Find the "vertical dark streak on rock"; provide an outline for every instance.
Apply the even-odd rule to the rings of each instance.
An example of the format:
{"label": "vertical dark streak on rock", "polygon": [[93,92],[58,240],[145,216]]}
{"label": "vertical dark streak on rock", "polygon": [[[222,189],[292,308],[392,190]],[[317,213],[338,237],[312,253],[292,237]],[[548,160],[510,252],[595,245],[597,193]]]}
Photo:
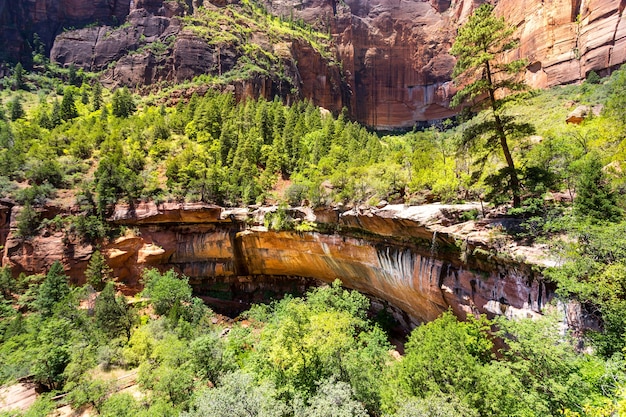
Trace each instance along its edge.
{"label": "vertical dark streak on rock", "polygon": [[441,267],[438,279],[438,287],[441,289],[443,286],[444,281],[446,277],[446,273],[445,272],[447,268],[448,270],[449,265],[444,263]]}
{"label": "vertical dark streak on rock", "polygon": [[249,273],[245,256],[242,243],[242,239],[237,237],[238,229],[239,228],[235,228],[230,231],[229,236],[231,241],[231,245],[233,252],[233,267],[235,275],[240,276],[245,276],[249,275]]}

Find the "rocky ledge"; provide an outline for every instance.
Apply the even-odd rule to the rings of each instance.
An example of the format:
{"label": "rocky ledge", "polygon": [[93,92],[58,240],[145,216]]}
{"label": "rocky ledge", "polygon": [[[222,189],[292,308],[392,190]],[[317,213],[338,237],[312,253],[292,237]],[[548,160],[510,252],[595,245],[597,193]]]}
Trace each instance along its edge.
{"label": "rocky ledge", "polygon": [[[118,206],[109,221],[128,230],[123,236],[104,244],[103,250],[118,282],[131,294],[141,288],[139,279],[144,268],[173,269],[188,276],[198,294],[235,299],[232,294],[260,291],[273,294],[316,282],[329,282],[340,279],[346,287],[359,290],[403,311],[411,324],[430,320],[449,308],[462,317],[469,313],[486,313],[491,315],[524,316],[537,314],[554,295],[554,285],[543,281],[538,271],[550,263],[541,247],[523,247],[505,240],[499,231],[504,219],[493,219],[462,221],[463,213],[480,211],[480,204],[448,205],[436,204],[412,207],[396,205],[358,210],[291,208],[286,211],[289,230],[270,230],[264,225],[279,208],[227,209],[206,204],[144,203],[134,207]],[[11,266],[14,274],[43,272],[56,260],[61,260],[75,283],[81,283],[83,272],[94,249],[93,245],[68,240],[64,232],[46,232],[27,240],[16,237],[14,220],[6,237],[2,264]]]}

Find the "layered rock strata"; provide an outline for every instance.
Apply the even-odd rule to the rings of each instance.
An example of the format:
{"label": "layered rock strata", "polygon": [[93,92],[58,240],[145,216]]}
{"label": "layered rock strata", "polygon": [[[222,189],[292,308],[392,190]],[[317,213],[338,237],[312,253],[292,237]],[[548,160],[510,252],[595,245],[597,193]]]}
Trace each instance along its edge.
{"label": "layered rock strata", "polygon": [[[296,219],[316,221],[321,232],[271,231],[261,226],[267,210],[229,210],[202,204],[144,204],[132,209],[118,207],[110,221],[134,231],[106,245],[103,250],[118,280],[130,292],[139,290],[142,269],[150,267],[166,270],[172,268],[188,276],[198,294],[227,298],[228,294],[259,290],[276,293],[290,287],[301,290],[315,281],[331,282],[338,278],[347,286],[385,301],[407,313],[413,323],[431,320],[450,307],[460,316],[472,313],[504,314],[509,316],[534,315],[552,298],[554,288],[540,279],[531,267],[545,262],[523,247],[497,248],[484,224],[454,221],[460,211],[477,207],[431,205],[418,207],[390,206],[365,212],[324,210],[315,213],[309,209],[294,210],[291,214]],[[55,260],[62,261],[77,284],[94,247],[69,244],[60,233],[24,240],[14,237],[11,231],[6,241],[2,265],[11,265],[14,274],[42,272]]]}
{"label": "layered rock strata", "polygon": [[[422,121],[441,119],[455,113],[447,107],[455,88],[450,81],[455,59],[448,54],[457,29],[482,0],[443,0],[392,2],[388,0],[313,0],[309,1],[282,0],[265,3],[272,13],[303,21],[332,34],[336,57],[341,63],[342,73],[307,43],[297,42],[285,45],[266,44],[269,53],[287,52],[287,64],[284,71],[297,85],[282,85],[278,77],[264,75],[234,82],[232,86],[239,96],[283,96],[287,101],[300,97],[310,98],[318,105],[334,111],[346,106],[354,118],[363,123],[381,129],[406,128]],[[240,53],[232,48],[211,46],[192,33],[181,30],[179,16],[203,6],[211,8],[222,7],[230,1],[98,0],[89,3],[73,0],[33,0],[21,2],[0,0],[0,39],[5,56],[26,60],[29,56],[33,33],[37,34],[49,48],[53,43],[51,59],[65,65],[71,63],[96,72],[113,65],[105,80],[112,85],[123,84],[135,87],[165,80],[182,81],[200,74],[218,75],[231,69]],[[520,46],[509,58],[528,58],[526,78],[531,86],[539,88],[582,81],[591,70],[604,75],[626,61],[626,0],[556,0],[547,2],[538,0],[497,0],[496,12],[518,28]],[[148,46],[157,41],[168,45],[167,56]],[[75,31],[63,30],[90,24],[97,25]],[[113,27],[125,21],[125,25]]]}
{"label": "layered rock strata", "polygon": [[[350,0],[342,3],[331,0],[316,0],[305,3],[284,0],[265,3],[271,12],[291,18],[300,18],[322,30],[332,32],[337,58],[341,61],[342,75],[306,43],[287,45],[288,55],[299,95],[335,112],[345,105],[355,119],[367,125],[382,129],[406,128],[423,121],[441,119],[455,114],[447,105],[454,92],[451,75],[455,60],[449,53],[457,29],[481,1],[474,0],[405,2]],[[226,46],[218,50],[192,34],[181,30],[176,15],[182,13],[173,3],[156,1],[136,2],[128,17],[129,27],[115,31],[106,27],[84,29],[59,35],[52,50],[52,59],[63,64],[74,62],[85,68],[100,70],[117,61],[115,68],[108,76],[114,82],[133,86],[165,80],[181,81],[203,73],[217,74],[228,70],[239,53]],[[540,88],[582,81],[591,70],[604,74],[626,61],[626,20],[623,15],[626,0],[562,0],[547,2],[536,0],[498,0],[496,12],[517,28],[521,46],[510,55],[510,59],[522,57],[530,60],[525,78],[532,87]],[[291,88],[286,88],[270,77],[241,81],[234,87],[238,94],[271,97],[276,94],[290,99]],[[165,41],[169,35],[175,37],[172,56],[162,59],[147,50],[128,55],[128,51],[139,50],[141,45],[157,40]],[[282,46],[274,45],[273,53]],[[205,1],[207,7],[215,7]]]}

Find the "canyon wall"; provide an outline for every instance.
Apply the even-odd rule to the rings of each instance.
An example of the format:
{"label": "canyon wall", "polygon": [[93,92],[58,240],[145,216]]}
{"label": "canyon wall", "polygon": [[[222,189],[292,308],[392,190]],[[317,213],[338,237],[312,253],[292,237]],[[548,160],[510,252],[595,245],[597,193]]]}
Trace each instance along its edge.
{"label": "canyon wall", "polygon": [[[340,3],[333,0],[314,0],[301,7],[299,1],[266,2],[277,13],[287,14],[293,8],[298,16],[314,24],[325,21],[331,22],[339,54],[351,91],[350,109],[358,120],[368,125],[383,128],[409,127],[419,121],[439,119],[451,115],[448,103],[455,90],[450,80],[455,60],[448,52],[454,40],[457,28],[464,23],[473,9],[485,1],[472,0],[395,2],[387,0],[349,0]],[[604,76],[626,61],[626,20],[624,16],[625,0],[497,0],[495,12],[517,28],[516,36],[520,39],[520,47],[511,53],[510,59],[525,58],[530,62],[524,77],[532,88],[542,88],[582,81],[592,69]]]}
{"label": "canyon wall", "polygon": [[[405,128],[422,121],[441,119],[455,113],[447,107],[455,88],[450,80],[455,60],[449,53],[457,29],[482,0],[441,0],[396,2],[388,0],[311,0],[304,3],[299,0],[278,0],[264,3],[270,12],[294,19],[302,19],[317,28],[332,34],[336,57],[341,63],[341,68],[334,66],[306,43],[298,42],[279,45],[263,42],[271,53],[286,53],[288,64],[284,69],[296,82],[296,86],[282,86],[279,77],[262,76],[246,81],[238,81],[232,86],[238,95],[266,96],[281,95],[289,101],[300,96],[310,98],[320,106],[337,111],[346,106],[355,119],[365,124],[382,129]],[[179,81],[201,74],[221,74],[233,66],[239,53],[228,46],[213,48],[192,33],[182,30],[178,17],[201,5],[219,10],[228,1],[101,0],[86,2],[71,0],[32,0],[21,2],[0,1],[0,40],[5,47],[4,55],[25,59],[29,56],[29,45],[33,33],[38,33],[47,46],[52,47],[51,58],[64,66],[72,62],[81,67],[99,71],[113,65],[104,80],[111,85],[129,85],[134,87],[166,80]],[[495,0],[497,13],[518,28],[520,46],[509,58],[522,57],[530,60],[525,77],[531,86],[539,88],[582,81],[591,70],[604,75],[626,61],[626,0]],[[164,42],[169,39],[171,46],[167,57],[141,47],[157,40]],[[90,23],[95,25],[75,31],[62,33],[64,28],[85,26]],[[128,24],[115,28],[111,24],[125,20]],[[292,98],[292,87],[299,91]]]}
{"label": "canyon wall", "polygon": [[610,71],[626,61],[626,19],[624,15],[626,0],[556,0],[548,2],[533,0],[514,1],[510,0],[499,0],[495,13],[506,17],[508,22],[519,28],[517,34],[520,39],[520,47],[516,53],[516,57],[526,58],[529,62],[526,78],[531,86],[540,88],[582,81],[592,70],[606,76]]}
{"label": "canyon wall", "polygon": [[97,24],[106,25],[123,23],[129,12],[131,0],[94,0],[90,1],[76,0],[0,0],[0,43],[2,50],[0,54],[5,59],[9,58],[19,60],[23,62],[30,62],[31,49],[33,36],[36,32],[48,51],[56,36],[66,30],[87,25]]}
{"label": "canyon wall", "polygon": [[[140,279],[143,268],[154,267],[164,271],[171,268],[188,276],[197,293],[238,302],[259,301],[253,296],[242,298],[243,293],[261,290],[274,294],[291,285],[300,288],[314,282],[331,282],[338,278],[348,287],[370,295],[404,311],[412,324],[431,320],[449,308],[462,317],[469,313],[503,314],[508,316],[535,315],[552,298],[554,287],[541,280],[531,268],[545,261],[534,256],[523,247],[500,249],[490,240],[490,229],[494,224],[458,221],[459,212],[477,207],[432,205],[416,207],[391,206],[366,212],[326,210],[315,212],[309,209],[292,210],[291,215],[296,219],[315,221],[324,232],[272,231],[261,226],[267,209],[250,212],[246,209],[229,210],[202,204],[170,204],[143,204],[134,208],[118,207],[110,221],[128,228],[129,232],[102,247],[117,280],[129,294],[141,289]],[[14,220],[4,248],[3,265],[10,265],[14,274],[43,272],[56,260],[62,261],[75,284],[83,283],[83,273],[94,247],[74,240],[63,231],[46,231],[34,238],[26,240],[14,237]]]}

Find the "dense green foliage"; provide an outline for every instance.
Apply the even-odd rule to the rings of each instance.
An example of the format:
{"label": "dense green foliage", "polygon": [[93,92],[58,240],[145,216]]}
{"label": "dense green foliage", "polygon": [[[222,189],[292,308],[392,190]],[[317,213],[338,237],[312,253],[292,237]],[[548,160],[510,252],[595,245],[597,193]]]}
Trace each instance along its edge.
{"label": "dense green foliage", "polygon": [[[478,127],[489,121],[488,112],[457,126],[445,124],[420,132],[380,137],[347,120],[345,113],[334,117],[303,101],[287,107],[278,101],[250,100],[237,104],[230,95],[210,92],[173,107],[149,105],[158,98],[152,96],[142,101],[125,90],[118,90],[112,95],[97,84],[58,88],[46,95],[46,88],[36,95],[25,91],[6,93],[9,102],[19,95],[24,111],[24,118],[0,120],[0,192],[34,208],[22,222],[25,237],[38,233],[36,207],[56,197],[57,190],[70,189],[87,216],[106,216],[111,205],[119,201],[133,202],[141,199],[205,201],[228,205],[283,201],[293,204],[376,203],[382,199],[413,204],[436,198],[445,202],[483,197],[499,205],[510,198],[504,191],[511,179],[505,163],[490,147],[489,136],[478,135]],[[588,153],[593,151],[605,174],[601,181],[607,194],[625,189],[626,179],[620,166],[625,149],[622,140],[624,130],[618,111],[622,71],[616,71],[608,81],[576,87],[572,86],[499,103],[498,110],[529,123],[543,140],[532,142],[525,135],[507,137],[520,179],[522,203],[521,213],[529,219],[543,216],[552,210],[541,202],[545,193],[563,191],[573,194],[582,183]],[[606,102],[606,112],[577,126],[566,126],[562,121],[568,111],[561,103],[572,100],[591,105]],[[81,227],[91,240],[107,233],[100,227]],[[26,85],[44,81],[36,74],[24,74]],[[83,93],[92,95],[91,102],[79,99]]]}
{"label": "dense green foliage", "polygon": [[[86,216],[106,216],[111,205],[119,201],[135,202],[140,199],[205,201],[228,205],[283,201],[293,204],[378,203],[381,199],[412,204],[429,200],[456,201],[483,197],[498,205],[510,199],[505,191],[511,179],[506,163],[493,150],[489,135],[479,135],[479,127],[490,123],[489,110],[458,126],[447,123],[419,132],[380,137],[347,119],[345,112],[333,117],[309,103],[300,101],[288,107],[278,101],[250,100],[238,104],[229,94],[209,92],[203,97],[194,96],[187,102],[181,101],[174,107],[150,105],[165,97],[134,98],[128,90],[105,91],[100,84],[63,87],[63,81],[52,91],[45,87],[36,95],[28,91],[5,92],[7,103],[18,97],[25,114],[15,120],[0,120],[0,192],[36,209],[64,189],[71,190]],[[507,136],[520,181],[523,216],[535,219],[552,210],[541,203],[546,191],[574,193],[582,182],[587,152],[594,151],[601,166],[610,166],[602,182],[607,193],[623,189],[626,180],[620,165],[623,158],[623,126],[619,113],[620,85],[624,71],[616,71],[608,81],[584,84],[497,102],[502,122],[513,116],[524,121],[527,133],[533,130],[544,139],[532,142],[524,135]],[[572,100],[591,105],[606,103],[606,112],[577,126],[566,126],[562,121],[568,110],[561,103]],[[22,223],[25,237],[38,233],[36,211],[31,210]],[[27,86],[59,82],[33,73],[22,75]],[[101,227],[81,227],[92,241],[107,234]]]}
{"label": "dense green foliage", "polygon": [[560,291],[563,295],[572,296],[581,300],[593,316],[601,320],[603,324],[603,331],[599,332],[595,331],[588,334],[599,353],[607,357],[621,353],[626,346],[626,303],[626,223],[599,223],[595,222],[576,224],[570,232],[570,238],[561,242],[562,265],[547,271],[548,276],[558,282]]}
{"label": "dense green foliage", "polygon": [[[146,272],[148,303],[134,301],[129,304],[110,282],[96,298],[93,315],[79,302],[89,297],[89,287],[60,292],[66,295],[48,307],[36,302],[27,313],[5,313],[0,350],[0,370],[3,383],[28,374],[50,388],[67,393],[66,400],[75,410],[90,406],[98,415],[261,416],[305,416],[309,417],[374,416],[400,417],[413,416],[608,416],[626,405],[623,395],[626,375],[620,356],[607,361],[593,354],[576,352],[574,341],[561,331],[555,315],[536,320],[488,320],[483,317],[460,323],[450,312],[412,331],[402,357],[394,356],[386,334],[368,318],[369,300],[359,293],[343,289],[339,283],[311,290],[304,298],[288,297],[270,304],[253,306],[239,322],[221,323],[213,313],[189,295],[191,290],[184,277],[152,270]],[[119,375],[135,375],[142,400],[119,391],[125,384]],[[52,278],[61,276],[56,266],[41,284],[33,283],[29,287],[42,297],[50,292]],[[177,295],[169,299],[161,289],[168,287]],[[50,411],[50,405],[44,396],[40,408]]]}
{"label": "dense green foliage", "polygon": [[[509,232],[516,238],[552,244],[562,263],[545,274],[559,284],[559,296],[575,297],[600,326],[584,335],[582,353],[552,316],[537,320],[504,321],[481,318],[460,322],[449,313],[412,331],[403,356],[394,355],[386,333],[368,318],[369,300],[337,285],[313,290],[304,298],[291,297],[247,311],[244,320],[224,324],[193,295],[187,279],[172,271],[145,270],[143,298],[130,299],[119,294],[101,253],[94,253],[85,272],[85,288],[71,288],[59,262],[45,275],[12,277],[9,269],[0,269],[0,379],[4,384],[26,375],[54,392],[67,392],[67,402],[75,408],[89,407],[102,416],[207,415],[312,416],[612,416],[626,413],[626,376],[623,355],[626,344],[626,230],[623,215],[626,186],[626,67],[603,79],[591,73],[585,83],[493,101],[491,108],[465,119],[443,122],[423,131],[380,136],[349,120],[346,111],[334,116],[303,100],[286,106],[277,99],[236,101],[232,95],[212,92],[171,103],[165,93],[142,98],[125,89],[109,91],[80,70],[57,68],[39,56],[41,71],[28,73],[16,65],[12,77],[0,81],[0,195],[23,205],[15,219],[18,235],[26,241],[45,231],[63,231],[65,240],[80,239],[97,245],[114,233],[104,220],[116,202],[202,201],[234,206],[256,203],[281,203],[265,222],[270,230],[312,230],[316,226],[291,220],[288,205],[376,204],[381,200],[417,204],[432,200],[447,202],[480,199],[498,206],[519,194],[520,206],[507,212],[519,221]],[[238,29],[211,40],[217,44],[232,42],[256,56],[254,63],[242,64],[225,78],[279,70],[276,59],[246,44],[248,28],[257,22],[229,8],[220,18],[208,9],[182,23],[198,34],[227,18]],[[276,26],[278,32],[309,41],[323,54],[326,40],[303,25],[270,17],[261,9],[244,2],[252,16]],[[471,50],[458,52],[468,60],[458,74],[492,61],[495,52],[506,50],[509,31],[498,22],[491,34],[498,38],[477,62]],[[497,129],[491,118],[500,114],[520,191],[509,194],[512,166],[495,151],[503,143],[484,129]],[[568,112],[577,104],[605,104],[604,111],[576,126],[563,123]],[[42,206],[51,203],[78,206],[81,213],[42,219]],[[134,375],[142,398],[118,391],[117,377],[126,373]],[[49,396],[42,396],[27,415],[44,415],[55,407]],[[485,85],[470,83],[459,97],[495,91],[501,84]],[[572,202],[557,203],[559,193],[569,197]],[[168,45],[151,45],[156,53]],[[483,215],[474,212],[466,221]],[[516,87],[507,79],[502,86]]]}

